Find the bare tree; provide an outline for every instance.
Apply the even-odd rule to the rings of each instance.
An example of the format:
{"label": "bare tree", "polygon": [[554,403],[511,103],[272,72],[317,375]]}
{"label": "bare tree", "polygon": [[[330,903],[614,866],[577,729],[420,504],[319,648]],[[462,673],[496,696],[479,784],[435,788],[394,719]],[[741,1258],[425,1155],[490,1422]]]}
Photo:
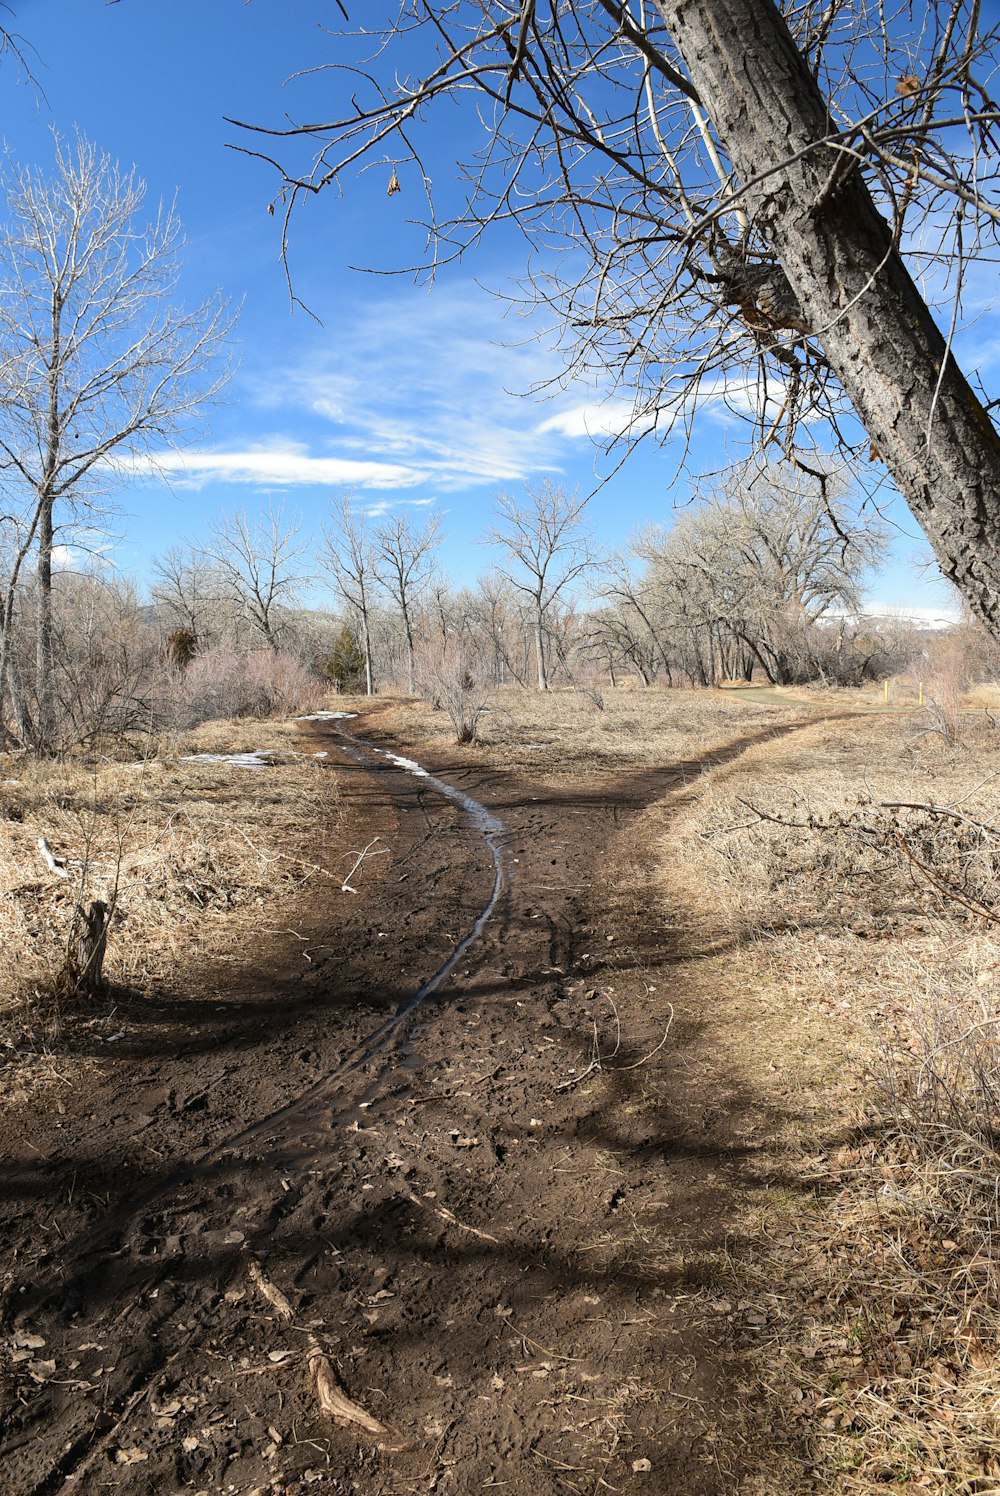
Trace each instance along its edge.
{"label": "bare tree", "polygon": [[374,693],[374,670],[371,625],[373,588],[377,581],[374,543],[364,516],[353,511],[350,496],[345,494],[334,503],[331,528],[324,532],[322,563],[331,577],[337,594],[356,616],[360,627],[365,672],[366,694],[370,696]]}
{"label": "bare tree", "polygon": [[650,527],[634,541],[635,553],[646,563],[642,583],[629,594],[630,605],[641,594],[644,615],[656,640],[670,639],[674,656],[693,677],[706,684],[723,676],[751,676],[756,665],[776,684],[820,673],[818,656],[827,652],[830,619],[859,612],[861,579],[883,558],[886,530],[832,473],[819,482],[785,465],[749,466],[733,476],[723,493],[711,493],[680,515],[669,533]]}
{"label": "bare tree", "polygon": [[108,485],[127,473],[132,458],[175,436],[200,403],[215,394],[223,381],[219,359],[231,322],[223,303],[213,299],[189,311],[171,304],[179,273],[180,224],[172,210],[159,207],[150,223],[141,219],[146,189],[134,171],[124,172],[90,143],[78,138],[72,145],[57,140],[54,174],[9,166],[5,174],[6,219],[0,238],[0,487],[10,502],[5,521],[11,558],[3,617],[5,667],[24,567],[33,557],[36,589],[35,614],[34,711],[29,713],[23,689],[17,715],[34,748],[49,748],[54,733],[52,579],[56,538],[67,539]]}
{"label": "bare tree", "polygon": [[519,596],[506,577],[494,568],[479,578],[477,590],[473,598],[470,619],[471,627],[482,643],[482,653],[489,661],[495,683],[500,684],[512,681],[524,686],[530,670],[530,647],[526,650],[525,633]]}
{"label": "bare tree", "polygon": [[568,494],[564,488],[545,479],[539,486],[527,486],[524,502],[502,492],[495,500],[500,521],[486,530],[485,541],[501,547],[506,555],[498,564],[499,573],[530,602],[538,690],[547,690],[549,681],[546,653],[546,636],[551,612],[567,597],[572,585],[599,561],[584,519],[587,498]]}
{"label": "bare tree", "polygon": [[278,650],[286,612],[294,603],[306,575],[299,565],[306,551],[297,526],[285,520],[281,512],[269,506],[265,514],[252,519],[240,511],[225,516],[211,526],[212,541],[205,554],[217,571],[230,599],[271,650]]}
{"label": "bare tree", "polygon": [[414,628],[416,606],[421,593],[432,575],[434,551],[440,540],[440,520],[437,514],[430,514],[422,525],[417,522],[410,511],[405,510],[395,515],[387,516],[376,528],[373,539],[377,561],[376,576],[380,584],[399,607],[404,631],[407,658],[408,688],[411,695],[416,689],[415,637]]}
{"label": "bare tree", "polygon": [[173,632],[189,636],[192,650],[202,650],[215,642],[221,631],[220,610],[223,604],[224,586],[217,564],[201,550],[188,542],[169,549],[152,563],[152,570],[156,580],[151,588],[153,605]]}
{"label": "bare tree", "polygon": [[179,223],[173,212],[161,207],[150,224],[140,219],[146,189],[134,172],[124,173],[91,144],[79,138],[72,146],[57,140],[52,178],[27,168],[8,168],[3,183],[7,214],[0,240],[0,486],[9,501],[6,523],[10,560],[3,616],[5,668],[8,663],[23,565],[34,560],[34,712],[29,715],[23,690],[15,714],[34,748],[48,748],[52,738],[54,635],[52,628],[52,567],[57,539],[66,539],[96,505],[103,488],[128,471],[129,459],[174,436],[189,415],[223,383],[218,359],[231,323],[222,303],[211,300],[189,312],[170,304],[178,276]]}
{"label": "bare tree", "polygon": [[[536,278],[533,290],[560,314],[570,364],[611,369],[636,395],[631,435],[692,419],[700,399],[731,396],[736,408],[752,408],[760,442],[809,465],[811,417],[822,416],[849,447],[840,419],[849,400],[930,540],[941,566],[994,634],[1000,634],[1000,436],[952,354],[970,263],[996,254],[999,109],[989,90],[1000,38],[996,13],[975,0],[932,0],[919,7],[876,0],[575,0],[545,8],[530,0],[415,0],[373,33],[368,66],[330,70],[331,90],[344,86],[327,119],[281,125],[278,169],[287,217],[302,194],[321,191],[374,158],[390,161],[394,183],[429,193],[433,175],[422,154],[438,100],[469,104],[465,129],[450,134],[470,144],[466,200],[453,219],[438,219],[430,200],[431,264],[461,253],[495,223],[516,220],[533,243],[567,237],[574,275]],[[433,56],[422,73],[405,64],[426,45]]]}

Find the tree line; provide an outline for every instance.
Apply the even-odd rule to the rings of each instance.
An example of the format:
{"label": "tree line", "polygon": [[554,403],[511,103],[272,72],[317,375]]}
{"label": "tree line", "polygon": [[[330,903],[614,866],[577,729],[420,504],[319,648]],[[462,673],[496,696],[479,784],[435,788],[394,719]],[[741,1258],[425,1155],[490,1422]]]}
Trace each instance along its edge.
{"label": "tree line", "polygon": [[[192,724],[219,715],[263,715],[315,706],[330,689],[359,693],[405,691],[473,711],[496,686],[576,686],[599,702],[606,685],[714,685],[730,677],[784,684],[818,679],[853,685],[903,667],[921,648],[912,625],[864,619],[860,591],[886,550],[885,527],[832,471],[821,485],[784,464],[749,465],[691,503],[670,528],[647,525],[621,554],[603,554],[593,540],[584,499],[549,481],[497,496],[487,537],[496,558],[472,586],[454,586],[438,565],[441,516],[406,508],[373,518],[347,493],[333,499],[322,539],[313,543],[277,509],[233,513],[216,521],[203,544],[177,544],[156,561],[148,594],[104,566],[55,568],[43,603],[50,620],[49,737],[22,735],[13,683],[22,689],[35,655],[40,588],[36,575],[19,583],[2,694],[2,727],[6,744],[52,751],[80,741]],[[326,590],[327,606],[303,603]]]}

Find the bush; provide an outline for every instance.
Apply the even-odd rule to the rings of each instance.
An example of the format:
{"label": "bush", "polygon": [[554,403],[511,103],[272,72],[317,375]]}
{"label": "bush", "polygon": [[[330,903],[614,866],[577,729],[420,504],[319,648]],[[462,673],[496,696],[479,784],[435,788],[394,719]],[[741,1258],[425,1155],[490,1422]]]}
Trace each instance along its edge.
{"label": "bush", "polygon": [[366,679],[364,654],[355,631],[348,624],[344,624],[337,634],[327,670],[338,691],[352,692],[364,689]]}
{"label": "bush", "polygon": [[286,652],[266,649],[243,655],[232,650],[216,649],[196,657],[183,673],[174,678],[169,696],[176,725],[186,727],[217,717],[266,717],[316,709],[324,699],[324,685],[295,656]]}
{"label": "bush", "polygon": [[481,717],[488,710],[489,686],[482,663],[464,641],[450,640],[446,642],[424,643],[417,651],[417,684],[422,697],[447,713],[455,732],[456,742],[461,744],[475,742]]}

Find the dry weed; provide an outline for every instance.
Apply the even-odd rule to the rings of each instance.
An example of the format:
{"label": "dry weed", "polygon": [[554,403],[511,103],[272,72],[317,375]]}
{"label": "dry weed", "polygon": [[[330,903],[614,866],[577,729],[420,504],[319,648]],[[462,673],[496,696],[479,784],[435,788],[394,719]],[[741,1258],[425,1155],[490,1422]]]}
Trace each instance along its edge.
{"label": "dry weed", "polygon": [[[817,1192],[817,1206],[791,1221],[788,1202],[774,1201],[775,1219],[796,1227],[786,1265],[774,1249],[759,1264],[761,1293],[779,1275],[785,1301],[775,1351],[794,1409],[815,1431],[816,1479],[833,1491],[873,1492],[894,1486],[952,1496],[1000,1488],[1000,1409],[995,1372],[1000,1350],[1000,1075],[997,976],[1000,966],[1000,749],[989,725],[957,746],[953,734],[925,735],[917,752],[909,719],[885,717],[815,725],[782,742],[761,745],[713,775],[711,784],[669,829],[670,843],[664,885],[701,925],[701,951],[717,951],[772,1014],[758,1022],[757,1053],[744,1057],[760,1084],[763,1037],[771,1071],[800,1070],[799,1091],[822,1103],[798,1172],[803,1185]],[[850,1071],[839,1076],[796,1060],[807,1023],[817,1023]]]}
{"label": "dry weed", "polygon": [[[316,845],[316,804],[336,806],[336,781],[323,759],[314,757],[293,724],[210,723],[188,734],[151,744],[147,756],[132,762],[6,759],[0,766],[0,1024],[8,1045],[22,1043],[30,1034],[52,1044],[65,1014],[53,996],[74,908],[80,899],[100,898],[114,907],[105,973],[113,987],[139,989],[180,976],[187,964],[218,948],[235,913],[264,908],[321,873],[322,847]],[[189,754],[243,751],[268,748],[268,768],[254,770],[188,759]],[[65,877],[50,871],[37,850],[42,836],[65,866]]]}
{"label": "dry weed", "polygon": [[[805,716],[802,699],[790,697],[787,705],[762,704],[714,690],[603,688],[604,709],[597,712],[586,690],[558,689],[544,693],[509,687],[494,692],[489,710],[480,717],[476,745],[465,751],[472,762],[484,762],[549,781],[598,772],[686,766],[693,777],[700,773],[704,756],[736,739],[762,733]],[[419,755],[420,748],[456,757],[455,745],[443,712],[434,712],[428,704],[386,705],[378,723],[401,733]]]}

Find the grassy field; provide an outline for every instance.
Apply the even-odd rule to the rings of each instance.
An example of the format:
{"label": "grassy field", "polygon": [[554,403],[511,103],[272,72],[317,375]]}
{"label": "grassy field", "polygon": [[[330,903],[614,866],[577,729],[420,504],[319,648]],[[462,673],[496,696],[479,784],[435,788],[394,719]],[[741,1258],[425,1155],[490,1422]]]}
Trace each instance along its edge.
{"label": "grassy field", "polygon": [[[310,881],[331,876],[319,865],[339,831],[336,780],[292,723],[221,722],[140,746],[125,757],[34,761],[22,755],[0,758],[0,1041],[11,1061],[4,1068],[4,1094],[14,1100],[72,1070],[73,1028],[121,1026],[112,1002],[115,990],[142,992],[164,983],[176,989],[199,963],[227,960],[249,922],[275,923],[279,905]],[[112,999],[92,1011],[58,990],[74,906],[95,897],[114,907],[105,968]],[[268,767],[254,770],[191,756],[250,752],[267,749]],[[37,847],[40,836],[65,865],[65,877],[50,872]]]}

